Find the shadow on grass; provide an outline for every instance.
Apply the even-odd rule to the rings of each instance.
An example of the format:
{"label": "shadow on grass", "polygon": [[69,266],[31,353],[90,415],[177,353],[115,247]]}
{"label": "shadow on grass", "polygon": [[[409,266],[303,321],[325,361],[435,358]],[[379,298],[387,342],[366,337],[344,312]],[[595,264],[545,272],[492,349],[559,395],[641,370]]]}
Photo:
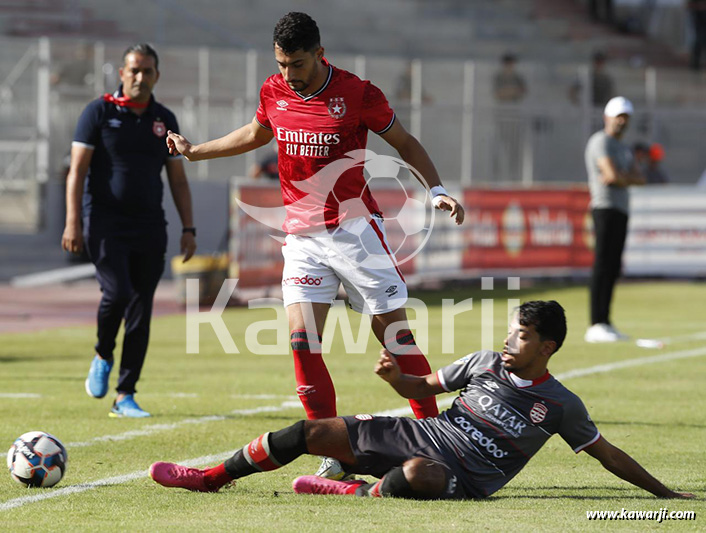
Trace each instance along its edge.
{"label": "shadow on grass", "polygon": [[654,427],[677,428],[689,428],[702,429],[706,428],[706,424],[696,424],[674,423],[645,422],[643,421],[612,421],[594,420],[594,423],[598,426],[639,426]]}
{"label": "shadow on grass", "polygon": [[86,361],[86,369],[90,365],[91,357],[87,357],[83,355],[48,354],[47,355],[37,356],[28,356],[16,355],[0,356],[0,363],[20,363],[39,362],[43,361],[54,362],[77,361],[75,360]]}
{"label": "shadow on grass", "polygon": [[[533,488],[523,489],[516,488],[504,491],[485,500],[479,501],[507,500],[516,499],[552,499],[583,500],[613,500],[617,499],[650,500],[658,500],[658,498],[647,493],[641,494],[635,493],[636,489],[631,487],[607,487],[585,486],[559,487],[555,486],[538,486]],[[600,495],[592,495],[580,494],[585,491],[606,491],[610,494]]]}

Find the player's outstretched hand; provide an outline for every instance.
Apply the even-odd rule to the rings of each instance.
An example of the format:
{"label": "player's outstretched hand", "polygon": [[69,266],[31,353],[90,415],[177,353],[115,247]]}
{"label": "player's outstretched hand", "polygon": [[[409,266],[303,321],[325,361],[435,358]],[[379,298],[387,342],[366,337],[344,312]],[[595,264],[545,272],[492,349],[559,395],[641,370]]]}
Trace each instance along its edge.
{"label": "player's outstretched hand", "polygon": [[678,499],[695,499],[697,495],[691,494],[693,493],[679,492],[673,492],[671,498]]}
{"label": "player's outstretched hand", "polygon": [[389,383],[396,381],[399,377],[401,373],[399,365],[389,351],[383,348],[381,352],[380,358],[376,365],[374,370],[376,374]]}
{"label": "player's outstretched hand", "polygon": [[434,199],[434,204],[436,208],[445,211],[450,211],[450,217],[455,219],[456,224],[459,225],[463,223],[465,216],[465,212],[463,207],[455,198],[445,195],[437,195]]}
{"label": "player's outstretched hand", "polygon": [[180,154],[185,156],[188,160],[191,153],[191,143],[186,138],[179,134],[172,132],[170,129],[167,133],[166,143],[169,150],[170,155],[175,155]]}

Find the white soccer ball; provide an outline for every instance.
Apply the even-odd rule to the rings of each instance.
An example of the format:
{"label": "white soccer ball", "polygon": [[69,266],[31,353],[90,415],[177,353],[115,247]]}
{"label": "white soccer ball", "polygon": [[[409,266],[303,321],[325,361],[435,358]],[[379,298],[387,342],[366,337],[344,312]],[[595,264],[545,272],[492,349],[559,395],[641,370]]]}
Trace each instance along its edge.
{"label": "white soccer ball", "polygon": [[67,451],[59,439],[47,433],[39,431],[34,431],[23,434],[14,441],[7,454],[7,465],[11,475],[15,481],[28,487],[51,487],[55,485],[63,478],[68,461]]}

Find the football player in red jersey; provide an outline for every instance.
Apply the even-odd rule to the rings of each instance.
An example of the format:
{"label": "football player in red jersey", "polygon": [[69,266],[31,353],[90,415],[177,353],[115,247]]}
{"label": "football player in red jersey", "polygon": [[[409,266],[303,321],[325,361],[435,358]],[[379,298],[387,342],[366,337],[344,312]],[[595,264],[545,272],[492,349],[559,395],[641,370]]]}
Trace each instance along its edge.
{"label": "football player in red jersey", "polygon": [[[436,208],[448,212],[458,225],[464,221],[464,208],[446,192],[432,161],[421,144],[400,124],[382,92],[374,85],[327,63],[315,20],[303,13],[291,12],[276,24],[273,38],[274,54],[280,73],[267,79],[261,88],[259,106],[252,122],[218,139],[195,145],[180,135],[169,131],[167,143],[171,153],[180,153],[191,161],[238,155],[263,146],[275,138],[279,148],[279,174],[286,213],[283,282],[283,297],[288,316],[298,394],[310,420],[336,416],[335,390],[321,354],[321,335],[328,311],[342,282],[353,310],[370,315],[372,330],[380,342],[394,355],[403,372],[421,376],[430,373],[429,363],[416,345],[406,319],[407,286],[386,241],[381,212],[366,183],[362,167],[372,153],[365,150],[369,130],[377,134],[398,151],[401,159],[420,174]],[[434,397],[409,400],[417,419],[436,416],[438,411]],[[345,475],[338,463],[325,460],[319,473],[336,479]]]}

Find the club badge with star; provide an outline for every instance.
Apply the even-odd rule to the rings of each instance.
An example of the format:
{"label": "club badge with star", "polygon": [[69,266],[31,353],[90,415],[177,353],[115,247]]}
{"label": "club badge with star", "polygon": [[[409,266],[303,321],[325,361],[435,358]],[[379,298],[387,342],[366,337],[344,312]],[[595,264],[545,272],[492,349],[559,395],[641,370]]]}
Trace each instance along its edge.
{"label": "club badge with star", "polygon": [[341,119],[345,115],[346,111],[346,105],[343,97],[334,97],[330,98],[328,106],[328,111],[331,117],[335,119]]}

